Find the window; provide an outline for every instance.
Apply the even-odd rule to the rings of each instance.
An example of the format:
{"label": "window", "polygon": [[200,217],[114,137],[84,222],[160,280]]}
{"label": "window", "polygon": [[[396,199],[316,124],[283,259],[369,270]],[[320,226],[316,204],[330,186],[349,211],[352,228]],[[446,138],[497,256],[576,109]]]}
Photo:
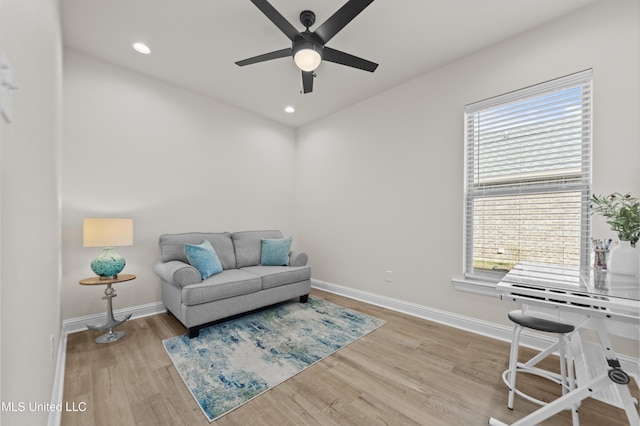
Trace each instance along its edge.
{"label": "window", "polygon": [[588,70],[521,90],[465,106],[465,147],[466,151],[464,268],[466,277],[498,280],[519,261],[543,262],[577,266],[586,270],[590,252],[589,229],[589,212],[591,145],[591,87],[592,71]]}

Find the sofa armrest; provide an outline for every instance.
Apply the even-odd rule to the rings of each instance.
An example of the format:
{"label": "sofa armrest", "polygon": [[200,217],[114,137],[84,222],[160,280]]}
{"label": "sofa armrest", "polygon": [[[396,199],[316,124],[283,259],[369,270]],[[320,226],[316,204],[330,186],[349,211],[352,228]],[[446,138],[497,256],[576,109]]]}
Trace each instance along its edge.
{"label": "sofa armrest", "polygon": [[308,261],[308,257],[306,253],[303,252],[293,251],[289,253],[289,266],[297,267],[306,265]]}
{"label": "sofa armrest", "polygon": [[171,261],[158,263],[154,267],[155,273],[163,280],[178,287],[183,287],[190,284],[193,284],[202,282],[201,276],[197,269],[190,265],[181,261]]}

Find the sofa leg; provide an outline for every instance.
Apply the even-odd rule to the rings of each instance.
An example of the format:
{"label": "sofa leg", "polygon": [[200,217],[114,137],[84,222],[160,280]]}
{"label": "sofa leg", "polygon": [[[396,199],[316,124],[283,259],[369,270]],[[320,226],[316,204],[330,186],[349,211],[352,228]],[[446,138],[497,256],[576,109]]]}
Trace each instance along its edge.
{"label": "sofa leg", "polygon": [[305,295],[300,296],[300,303],[307,303],[309,295],[307,294]]}
{"label": "sofa leg", "polygon": [[188,329],[188,337],[191,339],[199,336],[200,327],[191,327],[189,328]]}

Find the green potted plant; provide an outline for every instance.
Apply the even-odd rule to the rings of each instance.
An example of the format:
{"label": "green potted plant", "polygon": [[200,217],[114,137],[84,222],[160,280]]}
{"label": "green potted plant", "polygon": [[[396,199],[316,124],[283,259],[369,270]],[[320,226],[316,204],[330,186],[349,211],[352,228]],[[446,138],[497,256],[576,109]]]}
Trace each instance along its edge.
{"label": "green potted plant", "polygon": [[635,249],[635,244],[640,236],[640,201],[629,194],[614,193],[607,196],[592,195],[591,200],[591,214],[595,213],[605,218],[612,230],[617,233],[620,243],[611,251],[609,268],[610,272],[632,275],[638,274],[639,265],[638,253]]}

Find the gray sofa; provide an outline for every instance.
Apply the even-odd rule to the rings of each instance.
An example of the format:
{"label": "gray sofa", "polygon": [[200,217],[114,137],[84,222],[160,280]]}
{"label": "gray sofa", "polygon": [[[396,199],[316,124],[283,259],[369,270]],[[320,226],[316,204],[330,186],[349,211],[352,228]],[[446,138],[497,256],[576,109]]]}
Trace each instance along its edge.
{"label": "gray sofa", "polygon": [[[196,233],[168,234],[160,236],[159,241],[161,261],[155,265],[154,271],[162,280],[162,297],[165,307],[188,328],[189,338],[198,337],[200,328],[214,321],[298,297],[301,303],[306,303],[310,289],[310,268],[307,264],[307,256],[304,252],[289,252],[289,266],[260,266],[262,239],[280,239],[284,237],[278,229],[268,231],[250,231],[231,233]],[[184,251],[185,244],[199,244],[208,239],[213,247],[222,265],[223,271],[203,280],[197,269],[189,264]]]}

